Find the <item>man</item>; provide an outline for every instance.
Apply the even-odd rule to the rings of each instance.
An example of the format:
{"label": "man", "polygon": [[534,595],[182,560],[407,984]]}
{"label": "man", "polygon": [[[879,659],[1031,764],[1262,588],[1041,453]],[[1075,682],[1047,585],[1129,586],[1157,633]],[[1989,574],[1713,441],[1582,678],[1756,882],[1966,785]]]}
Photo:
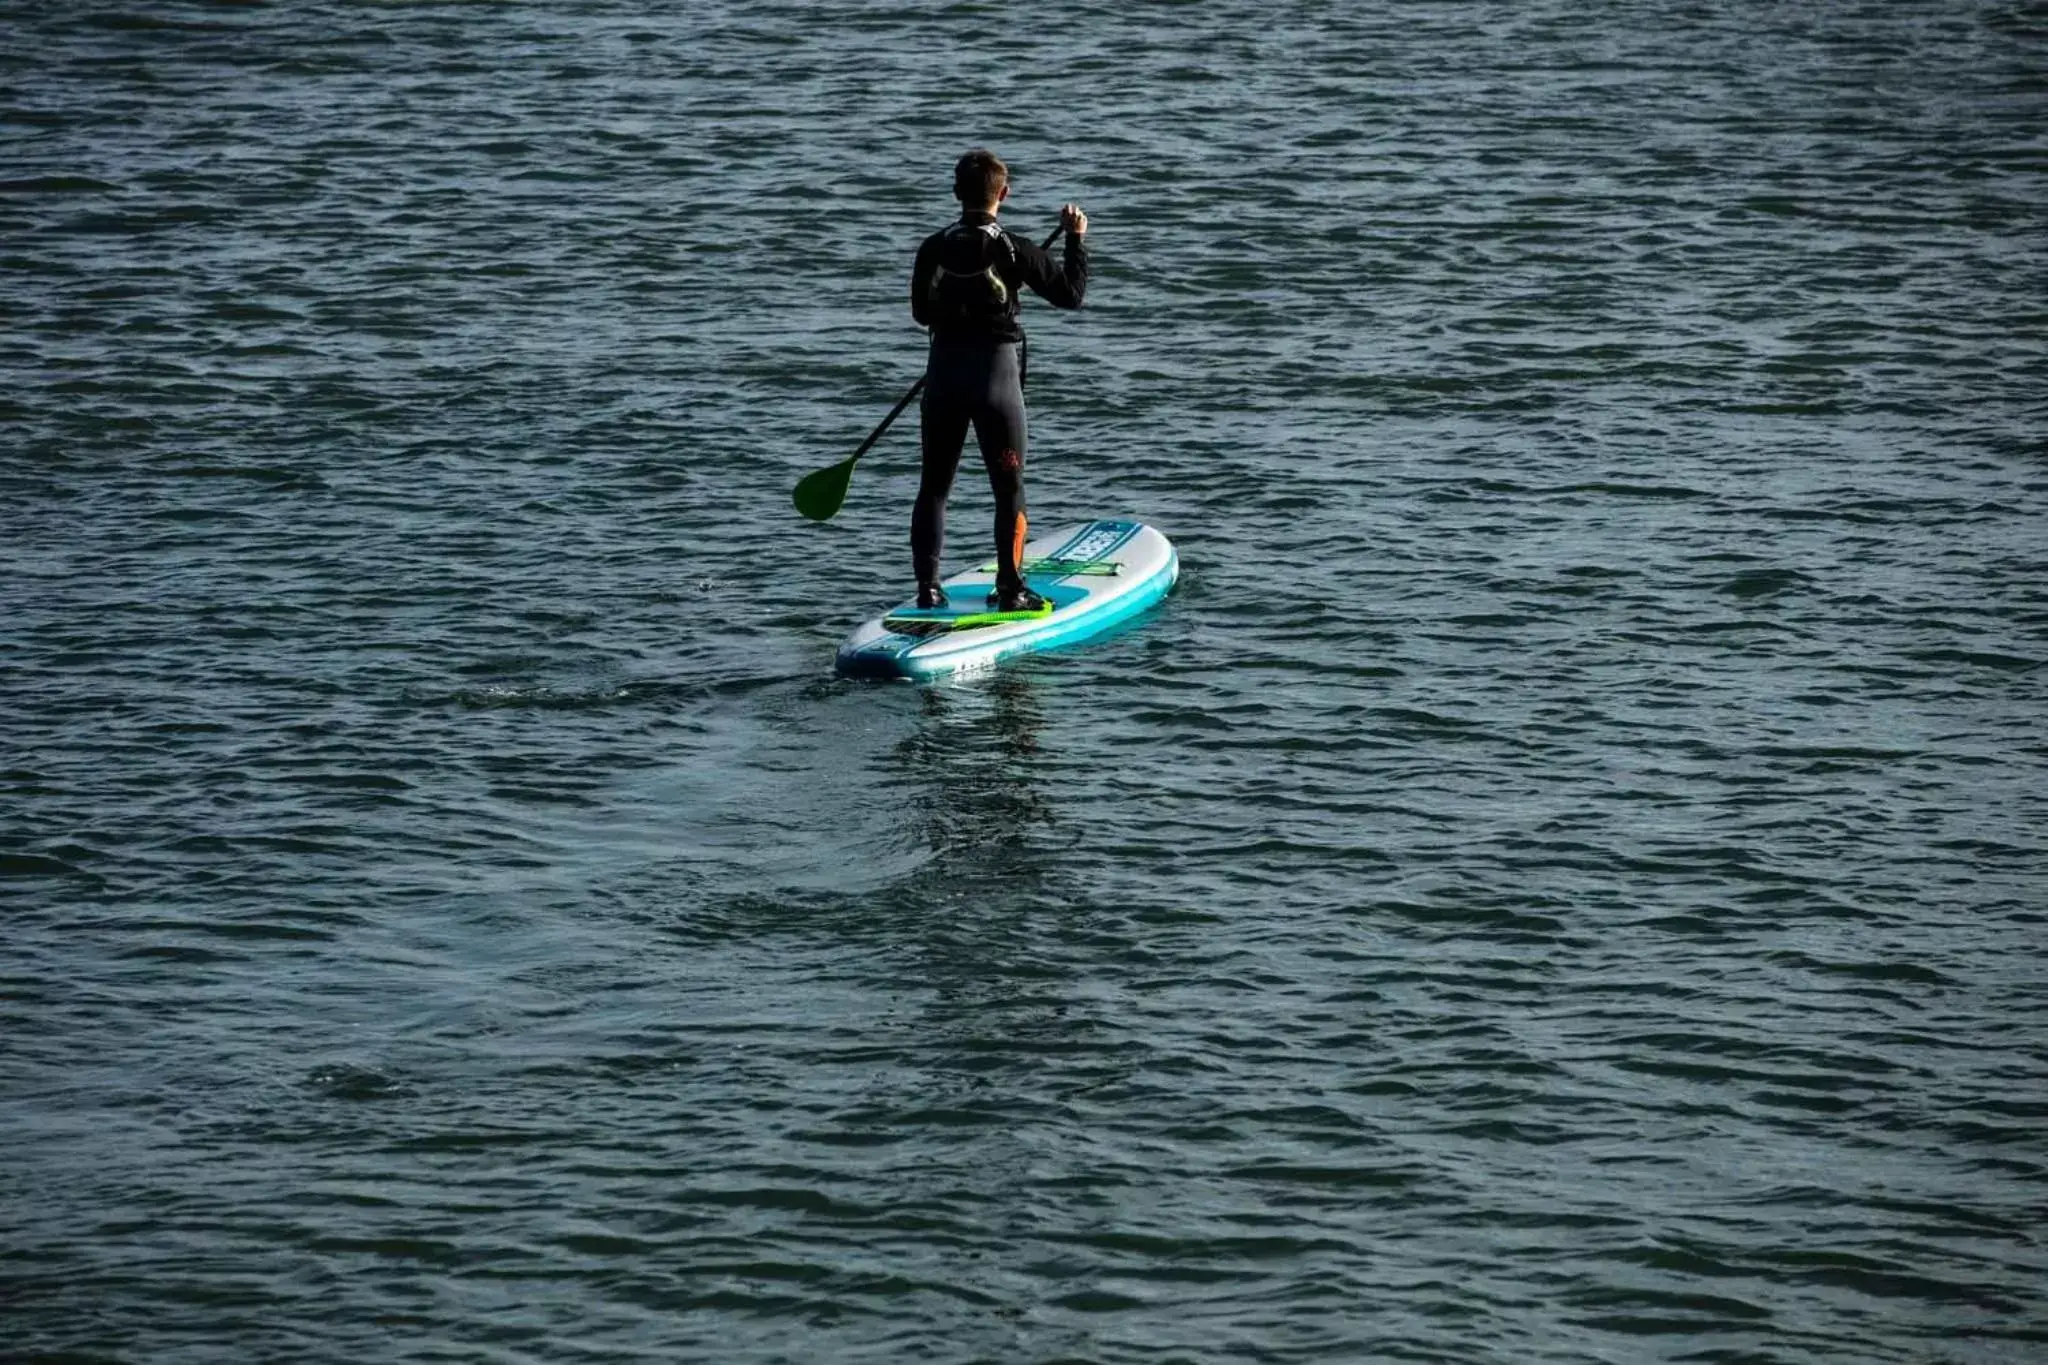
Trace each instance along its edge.
{"label": "man", "polygon": [[1071,202],[1060,210],[1066,240],[1061,264],[1035,242],[1000,229],[995,218],[1010,189],[1007,167],[992,152],[977,148],[956,164],[954,193],[963,206],[959,221],[924,240],[917,253],[911,284],[911,307],[916,323],[930,329],[930,345],[921,410],[922,476],[912,518],[911,538],[919,607],[948,605],[939,583],[945,508],[971,422],[995,496],[996,586],[987,604],[1001,611],[1041,611],[1046,603],[1028,587],[1020,568],[1027,527],[1022,476],[1026,449],[1026,415],[1023,397],[1025,338],[1018,321],[1021,285],[1060,308],[1080,308],[1087,284],[1086,215]]}

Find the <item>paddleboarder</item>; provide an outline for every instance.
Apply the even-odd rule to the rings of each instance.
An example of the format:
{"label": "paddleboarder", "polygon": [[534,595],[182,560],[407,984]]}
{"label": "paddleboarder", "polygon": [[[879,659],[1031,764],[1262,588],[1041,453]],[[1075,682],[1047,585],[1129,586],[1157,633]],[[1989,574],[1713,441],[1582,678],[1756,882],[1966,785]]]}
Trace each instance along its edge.
{"label": "paddleboarder", "polygon": [[931,333],[921,412],[922,473],[912,517],[911,539],[919,608],[949,605],[940,583],[945,507],[971,424],[994,492],[997,580],[988,605],[1000,611],[1040,611],[1046,604],[1027,585],[1020,566],[1027,527],[1023,478],[1027,442],[1024,391],[1026,340],[1018,320],[1021,288],[1027,287],[1057,308],[1081,307],[1088,275],[1085,212],[1070,202],[1060,210],[1066,241],[1057,265],[1047,248],[1000,228],[996,216],[1010,189],[1008,168],[993,152],[980,148],[964,154],[955,166],[954,194],[963,207],[958,221],[925,239],[917,252],[910,284],[913,319]]}

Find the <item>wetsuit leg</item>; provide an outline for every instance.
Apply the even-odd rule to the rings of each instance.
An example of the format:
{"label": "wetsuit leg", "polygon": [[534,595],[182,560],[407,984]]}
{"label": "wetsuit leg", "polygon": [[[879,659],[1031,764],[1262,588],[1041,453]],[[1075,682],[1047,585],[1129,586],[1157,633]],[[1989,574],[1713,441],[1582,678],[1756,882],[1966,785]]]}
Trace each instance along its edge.
{"label": "wetsuit leg", "polygon": [[998,564],[997,587],[1013,591],[1022,587],[1021,561],[1028,527],[1023,479],[1027,441],[1027,420],[1023,397],[1019,348],[1014,343],[994,346],[986,372],[986,382],[972,416],[976,437],[988,473],[995,504],[994,531]]}
{"label": "wetsuit leg", "polygon": [[912,514],[911,537],[914,570],[919,586],[940,582],[945,526],[945,510],[972,414],[971,406],[961,402],[953,384],[939,382],[948,378],[933,364],[928,370],[928,384],[920,407],[921,479]]}

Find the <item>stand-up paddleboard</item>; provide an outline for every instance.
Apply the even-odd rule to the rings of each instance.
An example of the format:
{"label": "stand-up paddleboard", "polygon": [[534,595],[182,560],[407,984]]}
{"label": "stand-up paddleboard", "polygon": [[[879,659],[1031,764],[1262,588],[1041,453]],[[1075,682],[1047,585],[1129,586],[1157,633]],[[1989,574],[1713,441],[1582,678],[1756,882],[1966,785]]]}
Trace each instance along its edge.
{"label": "stand-up paddleboard", "polygon": [[1178,560],[1172,544],[1157,530],[1132,520],[1098,520],[1033,539],[1025,547],[1023,569],[1030,587],[1047,601],[1049,610],[1036,613],[1000,613],[986,603],[995,580],[995,564],[987,563],[944,580],[949,606],[923,610],[908,602],[859,627],[839,649],[835,668],[841,676],[920,679],[988,666],[1005,657],[1078,643],[1136,615],[1165,597],[1177,578]]}

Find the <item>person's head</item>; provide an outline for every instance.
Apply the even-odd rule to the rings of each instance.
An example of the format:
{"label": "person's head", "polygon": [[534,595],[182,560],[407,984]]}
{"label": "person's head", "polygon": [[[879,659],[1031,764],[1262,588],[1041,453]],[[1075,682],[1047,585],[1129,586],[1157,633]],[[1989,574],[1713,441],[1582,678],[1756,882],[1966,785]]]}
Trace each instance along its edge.
{"label": "person's head", "polygon": [[956,164],[954,176],[954,193],[965,209],[991,211],[1007,196],[1009,175],[1007,166],[990,150],[978,148],[963,155]]}

